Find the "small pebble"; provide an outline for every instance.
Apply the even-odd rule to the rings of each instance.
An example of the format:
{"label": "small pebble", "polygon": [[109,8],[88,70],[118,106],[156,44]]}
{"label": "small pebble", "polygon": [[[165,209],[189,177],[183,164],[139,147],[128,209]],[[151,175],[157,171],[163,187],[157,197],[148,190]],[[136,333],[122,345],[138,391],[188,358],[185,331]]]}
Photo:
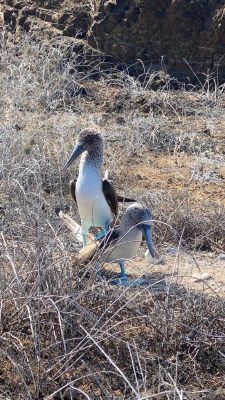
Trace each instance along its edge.
{"label": "small pebble", "polygon": [[219,259],[217,260],[225,260],[225,253],[220,253],[217,258]]}

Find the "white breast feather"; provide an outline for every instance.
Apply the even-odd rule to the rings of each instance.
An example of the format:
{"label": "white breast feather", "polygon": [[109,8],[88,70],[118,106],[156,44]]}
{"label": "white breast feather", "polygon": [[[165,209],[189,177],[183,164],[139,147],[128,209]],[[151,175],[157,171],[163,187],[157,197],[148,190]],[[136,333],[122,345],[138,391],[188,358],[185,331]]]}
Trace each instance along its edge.
{"label": "white breast feather", "polygon": [[93,166],[89,165],[85,165],[79,172],[78,179],[76,185],[76,197],[82,225],[89,226],[87,227],[93,226],[104,227],[105,223],[110,223],[112,220],[112,213],[110,208],[106,200],[102,190],[102,180],[98,170],[96,170]]}

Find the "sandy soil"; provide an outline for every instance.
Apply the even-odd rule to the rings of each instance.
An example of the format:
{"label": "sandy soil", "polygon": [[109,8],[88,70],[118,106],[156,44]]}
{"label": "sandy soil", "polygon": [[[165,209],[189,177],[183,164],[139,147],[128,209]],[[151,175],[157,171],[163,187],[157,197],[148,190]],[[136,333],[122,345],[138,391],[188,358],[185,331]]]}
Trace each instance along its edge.
{"label": "sandy soil", "polygon": [[[188,290],[194,290],[217,296],[225,297],[225,257],[211,253],[201,252],[197,253],[191,252],[178,251],[174,254],[166,254],[162,255],[162,262],[156,266],[150,263],[143,257],[139,257],[134,260],[127,262],[126,269],[129,278],[132,281],[137,278],[145,276],[146,282],[153,290],[172,290],[176,288],[184,286]],[[119,276],[119,267],[116,265],[108,264],[105,268],[108,272],[113,271],[115,276]]]}

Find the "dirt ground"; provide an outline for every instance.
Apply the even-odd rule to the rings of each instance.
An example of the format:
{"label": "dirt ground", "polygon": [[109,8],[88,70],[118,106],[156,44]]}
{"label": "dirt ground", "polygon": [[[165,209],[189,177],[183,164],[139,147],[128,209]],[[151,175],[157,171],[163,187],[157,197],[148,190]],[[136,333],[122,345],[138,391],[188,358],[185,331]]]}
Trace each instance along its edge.
{"label": "dirt ground", "polygon": [[[199,252],[199,253],[179,251],[175,254],[166,254],[162,256],[162,262],[157,265],[150,264],[144,257],[139,257],[132,261],[127,262],[126,269],[128,276],[131,281],[144,276],[146,279],[146,285],[148,284],[152,290],[170,290],[170,287],[184,286],[188,290],[195,290],[207,294],[220,297],[225,297],[225,258],[222,259],[218,256],[212,253],[207,253]],[[106,264],[108,265],[104,268],[108,271],[112,271],[119,277],[119,266]]]}

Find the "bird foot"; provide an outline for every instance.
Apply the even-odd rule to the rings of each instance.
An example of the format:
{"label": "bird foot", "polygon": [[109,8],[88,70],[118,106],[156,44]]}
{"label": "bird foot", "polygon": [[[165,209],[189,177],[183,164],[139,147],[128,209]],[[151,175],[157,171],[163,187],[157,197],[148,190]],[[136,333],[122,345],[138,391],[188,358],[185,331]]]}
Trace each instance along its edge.
{"label": "bird foot", "polygon": [[113,285],[118,286],[130,287],[134,288],[135,287],[146,286],[149,284],[148,280],[144,278],[132,279],[124,278],[122,277],[120,278],[109,282]]}
{"label": "bird foot", "polygon": [[122,286],[126,286],[128,282],[128,280],[126,276],[122,276],[124,277],[121,277],[117,279],[112,280],[111,279],[110,284],[117,286],[122,285]]}
{"label": "bird foot", "polygon": [[104,238],[107,232],[104,230],[100,231],[95,237],[95,240],[98,241]]}
{"label": "bird foot", "polygon": [[[128,279],[127,276],[121,276],[121,277],[117,279],[109,280],[108,283],[115,286],[119,286],[130,287],[135,288],[133,287],[147,286],[149,283],[147,279],[146,278]],[[104,282],[108,281],[105,278],[104,274],[99,270],[98,269],[97,274],[98,278],[100,281]]]}

